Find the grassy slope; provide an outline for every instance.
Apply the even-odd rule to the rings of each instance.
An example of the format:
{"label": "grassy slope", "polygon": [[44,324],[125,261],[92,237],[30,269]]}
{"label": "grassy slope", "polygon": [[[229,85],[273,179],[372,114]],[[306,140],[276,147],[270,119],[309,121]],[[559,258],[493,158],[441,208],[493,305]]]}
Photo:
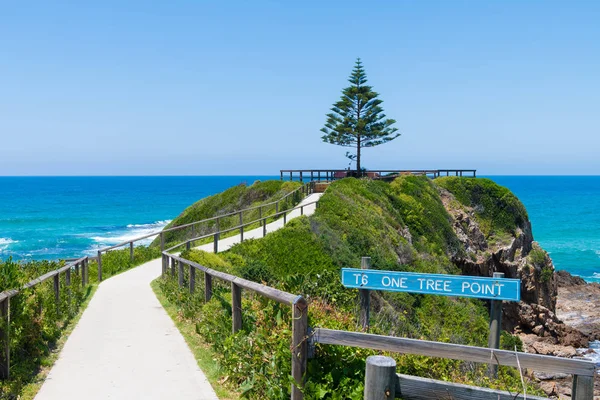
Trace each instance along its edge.
{"label": "grassy slope", "polygon": [[[359,265],[361,256],[372,256],[372,268],[421,272],[458,273],[449,258],[464,251],[451,226],[451,219],[442,204],[437,183],[422,177],[404,176],[389,184],[377,181],[346,179],[333,183],[322,198],[314,216],[294,219],[284,228],[260,240],[249,240],[220,255],[209,255],[193,251],[184,255],[203,264],[295,293],[303,293],[311,299],[309,325],[356,331],[356,291],[343,288],[339,280],[339,268]],[[282,338],[287,338],[285,331],[289,317],[287,311],[256,298],[246,300],[244,319],[252,321],[236,336],[230,336],[228,287],[206,305],[197,304],[169,282],[163,282],[164,288],[172,297],[185,310],[188,318],[201,321],[198,333],[217,350],[218,359],[232,382],[240,386],[250,398],[285,398],[288,392],[273,392],[273,387],[281,387],[287,374],[289,352],[278,352]],[[483,303],[477,300],[383,292],[374,294],[371,332],[465,344],[485,346],[487,338],[487,311]],[[373,352],[334,346],[318,346],[316,358],[309,361],[309,379],[306,389],[307,398],[360,398],[365,357]],[[521,203],[504,189],[486,180],[454,181],[445,179],[439,185],[459,194],[458,201],[468,206],[487,205],[478,214],[479,221],[489,227],[488,235],[513,233],[520,218],[526,218]],[[435,378],[500,387],[518,387],[518,378],[513,371],[502,370],[500,382],[490,383],[484,376],[485,369],[456,361],[396,355],[399,372]],[[263,352],[262,360],[272,360],[275,372],[261,370],[261,366],[251,355],[236,367],[229,360],[239,354],[254,354]],[[247,379],[253,374],[263,376],[261,381]],[[248,346],[247,341],[260,345]]]}
{"label": "grassy slope", "polygon": [[[221,193],[210,196],[200,200],[187,208],[165,227],[169,228],[201,220],[251,207],[269,203],[279,199],[302,185],[298,182],[272,180],[268,181],[257,181],[250,186],[243,184],[232,187]],[[166,245],[178,243],[183,239],[192,237],[192,232],[190,228],[166,233],[165,238]],[[220,229],[236,226],[240,223],[237,215],[220,220]],[[211,222],[196,227],[195,236],[214,231],[215,223]],[[253,221],[259,218],[258,209],[245,214],[243,218],[245,222]],[[291,196],[288,201],[280,204],[280,210],[288,208],[298,201],[299,197]],[[263,215],[273,214],[275,210],[274,206],[268,209],[263,210]],[[151,245],[156,247],[161,243],[158,237]]]}

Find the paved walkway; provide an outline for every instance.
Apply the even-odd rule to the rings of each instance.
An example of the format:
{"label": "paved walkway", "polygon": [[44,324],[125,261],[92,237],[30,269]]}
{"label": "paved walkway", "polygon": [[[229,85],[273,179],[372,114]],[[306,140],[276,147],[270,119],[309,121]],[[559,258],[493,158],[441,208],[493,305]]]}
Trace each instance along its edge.
{"label": "paved walkway", "polygon": [[[161,259],[156,259],[102,282],[66,343],[60,355],[35,399],[39,400],[102,399],[156,399],[209,400],[218,399],[182,336],[155,296],[149,284],[161,274]],[[223,251],[239,241],[239,236],[219,240],[219,250]],[[245,233],[243,238],[262,237],[262,227]],[[283,221],[279,220],[267,225],[267,231],[271,232],[283,226]],[[304,199],[303,204],[319,199],[321,194],[313,194]],[[312,214],[316,208],[312,205],[305,208],[305,215]],[[288,216],[288,220],[301,214],[293,210]],[[212,252],[212,244],[205,249]]]}

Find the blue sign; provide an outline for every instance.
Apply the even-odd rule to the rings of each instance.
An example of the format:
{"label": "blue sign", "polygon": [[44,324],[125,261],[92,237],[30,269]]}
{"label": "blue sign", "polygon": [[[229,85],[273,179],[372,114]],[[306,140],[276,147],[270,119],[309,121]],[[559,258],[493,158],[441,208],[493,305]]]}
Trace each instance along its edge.
{"label": "blue sign", "polygon": [[342,268],[341,273],[343,286],[350,288],[417,293],[489,299],[494,300],[520,301],[520,279],[496,278],[438,274],[427,274],[346,268]]}

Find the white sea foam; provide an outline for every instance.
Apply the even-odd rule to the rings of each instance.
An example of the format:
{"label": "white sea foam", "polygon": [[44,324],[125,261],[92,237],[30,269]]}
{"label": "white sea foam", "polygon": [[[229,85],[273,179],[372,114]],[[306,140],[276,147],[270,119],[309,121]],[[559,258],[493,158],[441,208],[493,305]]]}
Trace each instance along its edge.
{"label": "white sea foam", "polygon": [[[163,220],[148,224],[128,224],[126,229],[113,231],[101,236],[93,236],[92,239],[97,243],[92,247],[95,249],[113,245],[124,242],[130,241],[139,237],[155,233],[159,233],[162,228],[168,224],[171,220]],[[151,243],[155,236],[151,236],[136,243],[136,244],[145,245]]]}
{"label": "white sea foam", "polygon": [[600,341],[593,341],[595,342],[590,342],[589,347],[590,350],[594,351],[586,354],[584,353],[586,353],[588,349],[578,349],[579,354],[583,356],[585,358],[594,362],[595,362],[596,366],[600,366]]}
{"label": "white sea foam", "polygon": [[14,240],[13,240],[10,238],[4,238],[0,237],[0,252],[7,249],[11,244],[18,243],[18,241]]}

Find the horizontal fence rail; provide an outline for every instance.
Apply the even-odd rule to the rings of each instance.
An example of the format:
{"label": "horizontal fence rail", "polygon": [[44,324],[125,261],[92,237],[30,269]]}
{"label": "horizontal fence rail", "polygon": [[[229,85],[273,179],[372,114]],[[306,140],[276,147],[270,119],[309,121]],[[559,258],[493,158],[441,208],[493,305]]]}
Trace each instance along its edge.
{"label": "horizontal fence rail", "polygon": [[228,228],[224,229],[220,229],[210,233],[188,239],[171,247],[163,250],[166,251],[172,251],[180,247],[185,246],[189,249],[192,243],[202,239],[213,238],[215,253],[218,253],[218,242],[221,238],[221,234],[227,233],[240,230],[241,239],[243,240],[243,233],[244,228],[259,223],[263,228],[263,238],[267,232],[266,226],[268,218],[275,218],[284,217],[284,225],[287,221],[287,214],[293,211],[300,210],[302,216],[304,213],[304,209],[309,206],[318,204],[317,200],[299,205],[287,210],[277,212],[274,214],[267,215],[261,218]]}
{"label": "horizontal fence rail", "polygon": [[[553,373],[567,373],[573,375],[572,398],[576,400],[592,400],[595,374],[595,362],[589,361],[502,350],[421,340],[320,328],[316,328],[310,340],[313,343],[354,347],[407,354],[435,357],[529,369],[537,371]],[[485,399],[508,398],[504,392],[492,391],[485,389],[439,381],[410,377],[400,388],[402,397],[408,399],[437,398],[431,396],[434,391],[438,393],[444,392],[452,398],[478,398]],[[424,392],[424,382],[434,383],[439,388],[435,391],[433,386],[429,387],[430,392]]]}
{"label": "horizontal fence rail", "polygon": [[165,251],[163,255],[163,276],[168,275],[167,266],[171,265],[171,272],[174,276],[177,270],[179,287],[185,286],[184,271],[186,265],[189,269],[189,282],[188,287],[191,294],[195,291],[196,271],[204,272],[205,296],[205,301],[210,301],[212,297],[213,277],[231,284],[232,302],[232,333],[238,332],[242,326],[243,314],[241,298],[242,289],[250,291],[284,305],[290,306],[292,310],[292,333],[291,350],[292,376],[295,382],[292,386],[292,400],[301,400],[303,396],[301,388],[306,370],[308,343],[308,318],[308,304],[303,296],[292,294],[261,284],[219,271],[217,271],[169,253]]}
{"label": "horizontal fence rail", "polygon": [[83,257],[68,263],[61,268],[48,272],[37,278],[24,284],[20,289],[11,289],[0,293],[0,342],[2,345],[0,349],[0,379],[8,379],[10,376],[10,321],[10,300],[25,290],[32,288],[48,280],[53,279],[53,285],[57,307],[60,300],[60,274],[64,273],[67,287],[71,286],[71,272],[81,273],[81,282],[84,287],[88,284],[88,257]]}
{"label": "horizontal fence rail", "polygon": [[[331,181],[344,178],[351,176],[357,176],[356,171],[345,169],[318,169],[300,170],[288,169],[286,170],[280,170],[280,179],[296,180],[304,183],[304,180],[315,181]],[[429,176],[433,178],[444,176],[476,177],[476,169],[432,169],[430,170],[370,170],[364,171],[359,175],[374,178],[385,178],[387,174],[395,175],[408,174]]]}

